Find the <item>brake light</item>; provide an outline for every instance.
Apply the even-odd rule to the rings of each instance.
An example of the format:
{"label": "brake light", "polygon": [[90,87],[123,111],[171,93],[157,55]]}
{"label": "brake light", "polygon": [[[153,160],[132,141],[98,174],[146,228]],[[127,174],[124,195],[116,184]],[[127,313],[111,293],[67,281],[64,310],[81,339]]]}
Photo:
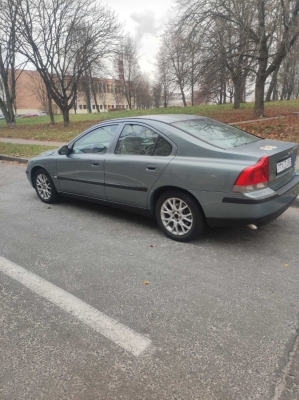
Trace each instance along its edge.
{"label": "brake light", "polygon": [[233,191],[236,192],[246,192],[261,189],[267,187],[268,182],[269,178],[269,156],[263,156],[255,165],[245,168],[240,174],[234,184]]}

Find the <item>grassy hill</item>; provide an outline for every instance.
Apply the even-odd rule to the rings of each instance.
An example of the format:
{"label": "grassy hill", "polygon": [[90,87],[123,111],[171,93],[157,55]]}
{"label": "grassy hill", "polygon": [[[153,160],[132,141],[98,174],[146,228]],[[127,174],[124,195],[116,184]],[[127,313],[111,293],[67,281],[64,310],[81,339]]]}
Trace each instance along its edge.
{"label": "grassy hill", "polygon": [[[160,114],[190,114],[210,117],[226,123],[246,121],[253,119],[253,103],[242,104],[241,110],[234,110],[231,104],[221,105],[208,105],[189,107],[170,107],[166,109],[162,108],[146,110],[120,111],[114,112],[70,115],[71,123],[69,127],[64,127],[62,121],[62,115],[55,116],[56,126],[49,125],[49,117],[19,118],[15,127],[11,128],[7,128],[4,120],[0,120],[0,137],[7,138],[11,138],[34,139],[47,141],[51,140],[60,141],[69,141],[81,132],[98,122],[111,119],[132,116]],[[274,136],[281,131],[288,133],[288,126],[292,121],[291,138],[295,137],[299,143],[299,133],[298,118],[294,116],[294,112],[299,112],[299,100],[290,100],[292,101],[272,102],[266,104],[266,117],[289,116],[293,115],[293,117],[276,121],[262,121],[244,126],[244,129],[263,135],[264,134],[268,135],[274,133]]]}

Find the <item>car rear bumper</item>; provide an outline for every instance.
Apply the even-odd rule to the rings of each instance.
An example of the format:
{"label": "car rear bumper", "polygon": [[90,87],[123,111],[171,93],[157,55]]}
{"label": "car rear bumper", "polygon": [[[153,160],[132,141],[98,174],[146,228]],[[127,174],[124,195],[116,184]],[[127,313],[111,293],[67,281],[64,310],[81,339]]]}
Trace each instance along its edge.
{"label": "car rear bumper", "polygon": [[291,201],[280,208],[275,212],[266,215],[261,217],[243,218],[207,218],[207,222],[210,227],[236,226],[253,224],[259,226],[265,225],[270,223],[276,219],[288,209],[295,200],[296,198],[295,196]]}
{"label": "car rear bumper", "polygon": [[231,194],[229,195],[222,193],[214,193],[214,197],[207,193],[192,192],[198,199],[201,204],[207,220],[208,225],[212,227],[221,226],[231,226],[252,224],[259,225],[263,225],[271,222],[280,216],[283,212],[287,210],[295,200],[299,193],[299,174],[295,174],[292,180],[278,190],[274,191],[269,190],[270,194],[259,196],[251,196],[239,195],[235,197]]}

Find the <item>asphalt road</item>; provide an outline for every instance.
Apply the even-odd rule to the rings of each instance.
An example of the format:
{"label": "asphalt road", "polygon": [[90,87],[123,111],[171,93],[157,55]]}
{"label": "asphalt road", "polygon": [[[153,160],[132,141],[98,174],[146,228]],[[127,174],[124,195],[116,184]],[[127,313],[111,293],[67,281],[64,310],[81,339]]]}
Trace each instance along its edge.
{"label": "asphalt road", "polygon": [[[73,200],[64,200],[50,208],[39,200],[25,177],[25,167],[0,163],[0,257],[21,267],[40,278],[41,285],[53,284],[42,295],[5,273],[0,271],[0,400],[63,399],[86,400],[106,399],[147,400],[181,399],[188,400],[234,400],[253,399],[298,400],[299,368],[298,347],[299,272],[299,200],[284,214],[271,224],[255,231],[244,228],[213,229],[203,238],[190,244],[177,243],[164,237],[153,220],[123,211]],[[83,307],[92,307],[148,341],[150,345],[138,356],[127,350],[123,346],[79,318],[61,304],[48,300],[51,290],[55,291],[63,289],[66,297],[72,294]]]}

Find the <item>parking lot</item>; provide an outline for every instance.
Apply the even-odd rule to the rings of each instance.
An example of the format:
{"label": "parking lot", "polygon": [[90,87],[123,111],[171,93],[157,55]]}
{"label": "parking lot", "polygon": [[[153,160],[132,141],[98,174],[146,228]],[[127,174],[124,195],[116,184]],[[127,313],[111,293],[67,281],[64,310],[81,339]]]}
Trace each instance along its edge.
{"label": "parking lot", "polygon": [[59,399],[94,400],[98,399],[155,400],[183,399],[214,400],[272,399],[295,400],[299,398],[297,369],[299,365],[296,345],[298,341],[299,281],[299,200],[284,214],[271,224],[254,231],[246,227],[209,230],[203,238],[188,244],[174,242],[164,236],[154,220],[124,211],[76,200],[63,199],[57,204],[49,206],[41,202],[27,181],[24,166],[0,163],[0,398],[4,400]]}

